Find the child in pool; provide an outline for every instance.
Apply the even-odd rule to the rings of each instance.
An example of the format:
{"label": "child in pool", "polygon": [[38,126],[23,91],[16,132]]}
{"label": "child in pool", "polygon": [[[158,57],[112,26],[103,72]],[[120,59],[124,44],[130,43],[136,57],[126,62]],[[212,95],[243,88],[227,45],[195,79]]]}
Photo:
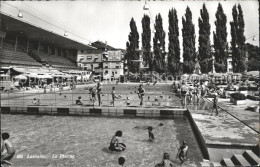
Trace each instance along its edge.
{"label": "child in pool", "polygon": [[117,131],[115,134],[115,136],[113,136],[110,142],[109,150],[114,151],[120,151],[118,152],[123,151],[126,149],[126,145],[123,143],[122,142],[122,131]]}
{"label": "child in pool", "polygon": [[125,159],[124,157],[120,157],[119,156],[118,161],[119,166],[124,167]]}
{"label": "child in pool", "polygon": [[181,165],[187,157],[187,153],[188,149],[187,143],[184,139],[182,146],[180,146],[180,147],[177,154],[178,155],[181,162]]}
{"label": "child in pool", "polygon": [[1,144],[1,163],[5,162],[6,163],[10,164],[9,162],[13,157],[15,153],[15,150],[11,142],[8,140],[10,136],[8,133],[2,133],[2,140],[3,140]]}
{"label": "child in pool", "polygon": [[149,141],[153,141],[155,138],[154,139],[154,134],[152,132],[153,128],[154,127],[150,126],[148,128],[148,133]]}
{"label": "child in pool", "polygon": [[156,165],[155,167],[173,167],[174,165],[173,164],[169,159],[169,154],[168,153],[164,153],[163,157],[162,162]]}

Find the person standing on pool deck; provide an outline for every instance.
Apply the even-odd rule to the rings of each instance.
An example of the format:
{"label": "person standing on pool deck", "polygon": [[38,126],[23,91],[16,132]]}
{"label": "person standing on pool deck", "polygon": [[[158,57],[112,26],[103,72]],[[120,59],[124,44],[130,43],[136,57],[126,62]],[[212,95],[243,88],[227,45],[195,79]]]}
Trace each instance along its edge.
{"label": "person standing on pool deck", "polygon": [[10,136],[8,133],[2,133],[2,138],[3,142],[1,144],[2,148],[1,149],[1,162],[4,162],[9,163],[9,162],[13,157],[15,153],[15,150],[11,142],[8,140]]}
{"label": "person standing on pool deck", "polygon": [[215,109],[216,113],[216,117],[218,114],[218,108],[217,110],[218,106],[218,100],[217,93],[214,94],[213,103],[212,114],[213,116],[213,112]]}
{"label": "person standing on pool deck", "polygon": [[100,82],[98,82],[97,87],[97,97],[98,95],[99,107],[102,103],[101,100],[102,88]]}
{"label": "person standing on pool deck", "polygon": [[95,102],[96,98],[96,90],[93,86],[92,88],[90,88],[91,95],[91,99],[93,103]]}
{"label": "person standing on pool deck", "polygon": [[112,98],[112,102],[111,102],[114,107],[114,104],[115,98],[119,98],[119,97],[115,95],[115,87],[112,87],[112,93],[111,91]]}
{"label": "person standing on pool deck", "polygon": [[138,89],[138,94],[140,101],[141,99],[140,103],[141,107],[143,104],[143,98],[145,93],[145,89],[144,89],[142,84],[141,84]]}
{"label": "person standing on pool deck", "polygon": [[186,99],[187,97],[186,96],[188,89],[188,88],[184,81],[182,83],[181,89],[180,87],[181,91],[181,98],[183,106],[184,108],[186,104],[186,102],[187,100]]}

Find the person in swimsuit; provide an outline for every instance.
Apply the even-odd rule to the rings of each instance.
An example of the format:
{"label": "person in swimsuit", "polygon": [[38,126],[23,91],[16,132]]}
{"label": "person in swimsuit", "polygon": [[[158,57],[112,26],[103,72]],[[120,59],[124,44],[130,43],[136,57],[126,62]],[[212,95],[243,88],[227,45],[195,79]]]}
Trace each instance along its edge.
{"label": "person in swimsuit", "polygon": [[141,84],[138,89],[138,93],[137,93],[139,97],[140,101],[140,104],[142,107],[143,103],[143,98],[145,93],[145,89],[144,89],[142,84]]}
{"label": "person in swimsuit", "polygon": [[216,92],[214,95],[213,104],[212,113],[213,115],[214,109],[216,111],[216,115],[218,115],[218,108],[217,110],[218,106],[218,97]]}
{"label": "person in swimsuit", "polygon": [[119,166],[124,167],[125,159],[124,157],[120,157],[119,156],[118,161]]}
{"label": "person in swimsuit", "polygon": [[178,148],[178,153],[177,154],[181,162],[181,165],[187,157],[187,153],[188,149],[187,143],[184,139],[182,146],[180,146],[179,150]]}
{"label": "person in swimsuit", "polygon": [[112,102],[111,102],[114,107],[115,98],[119,98],[115,95],[115,87],[112,87],[112,93],[111,91],[112,98]]}
{"label": "person in swimsuit", "polygon": [[154,134],[152,132],[153,128],[154,127],[150,126],[148,128],[148,133],[149,141],[153,141],[155,138],[154,139]]}
{"label": "person in swimsuit", "polygon": [[124,151],[126,149],[126,145],[123,143],[122,142],[122,131],[117,131],[113,137],[112,138],[110,142],[109,150],[114,151],[119,151],[117,152]]}
{"label": "person in swimsuit", "polygon": [[96,89],[92,87],[89,89],[89,90],[91,94],[91,99],[90,100],[94,103],[96,99]]}
{"label": "person in swimsuit", "polygon": [[11,142],[8,140],[10,136],[8,133],[2,133],[2,140],[3,140],[1,144],[1,163],[6,162],[4,163],[9,163],[9,162],[13,157],[15,153],[15,150]]}
{"label": "person in swimsuit", "polygon": [[101,100],[102,88],[100,82],[98,82],[97,87],[97,95],[99,103],[99,105],[100,107],[102,103]]}
{"label": "person in swimsuit", "polygon": [[83,103],[81,99],[81,97],[80,95],[76,101],[76,105],[83,105]]}
{"label": "person in swimsuit", "polygon": [[185,107],[187,99],[186,101],[186,98],[188,97],[186,97],[188,89],[187,84],[186,86],[185,82],[182,82],[182,85],[180,89],[181,91],[181,99],[183,107]]}
{"label": "person in swimsuit", "polygon": [[126,104],[127,106],[131,105],[131,102],[128,96],[126,99]]}
{"label": "person in swimsuit", "polygon": [[164,153],[163,157],[162,162],[156,165],[155,167],[172,167],[175,165],[169,160],[169,156],[170,157],[168,153]]}
{"label": "person in swimsuit", "polygon": [[38,103],[36,98],[34,98],[32,102],[34,105],[38,105],[36,104]]}

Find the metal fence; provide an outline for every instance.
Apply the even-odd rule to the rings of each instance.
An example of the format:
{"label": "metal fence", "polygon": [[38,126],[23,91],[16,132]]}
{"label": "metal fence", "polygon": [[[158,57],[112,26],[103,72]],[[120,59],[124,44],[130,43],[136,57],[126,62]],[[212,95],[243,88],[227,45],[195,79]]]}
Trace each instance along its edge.
{"label": "metal fence", "polygon": [[8,92],[1,95],[1,105],[4,106],[81,106],[76,104],[76,100],[80,97],[83,104],[82,106],[94,106],[92,107],[101,106],[110,106],[127,107],[125,106],[134,107],[140,107],[138,106],[147,107],[180,107],[181,105],[179,98],[172,93],[152,93],[148,92],[144,94],[142,105],[141,104],[141,99],[137,93],[135,92],[128,93],[116,91],[114,100],[113,100],[111,92],[103,92],[100,96],[100,105],[99,100],[97,93],[94,97],[88,90],[81,90],[80,92],[62,91],[53,91],[45,93],[42,89],[41,91],[31,93],[24,91],[13,93]]}

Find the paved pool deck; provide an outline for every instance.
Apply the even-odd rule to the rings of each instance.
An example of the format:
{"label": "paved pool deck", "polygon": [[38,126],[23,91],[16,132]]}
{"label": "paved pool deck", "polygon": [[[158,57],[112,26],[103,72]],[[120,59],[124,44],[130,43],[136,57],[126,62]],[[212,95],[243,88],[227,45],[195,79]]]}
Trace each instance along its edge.
{"label": "paved pool deck", "polygon": [[[219,108],[219,115],[217,116],[211,111],[212,103],[206,98],[204,102],[202,99],[200,104],[196,105],[194,104],[186,106],[190,112],[192,117],[202,136],[204,140],[206,145],[216,145],[230,147],[253,147],[259,145],[259,112],[254,112],[245,110],[247,103],[239,106],[235,106],[228,102],[223,102],[223,100],[218,104],[223,108],[227,109],[228,113],[223,110]],[[254,104],[257,102],[251,102],[247,104],[249,104]],[[229,115],[232,114],[233,116]],[[236,118],[232,117],[235,116]]]}

